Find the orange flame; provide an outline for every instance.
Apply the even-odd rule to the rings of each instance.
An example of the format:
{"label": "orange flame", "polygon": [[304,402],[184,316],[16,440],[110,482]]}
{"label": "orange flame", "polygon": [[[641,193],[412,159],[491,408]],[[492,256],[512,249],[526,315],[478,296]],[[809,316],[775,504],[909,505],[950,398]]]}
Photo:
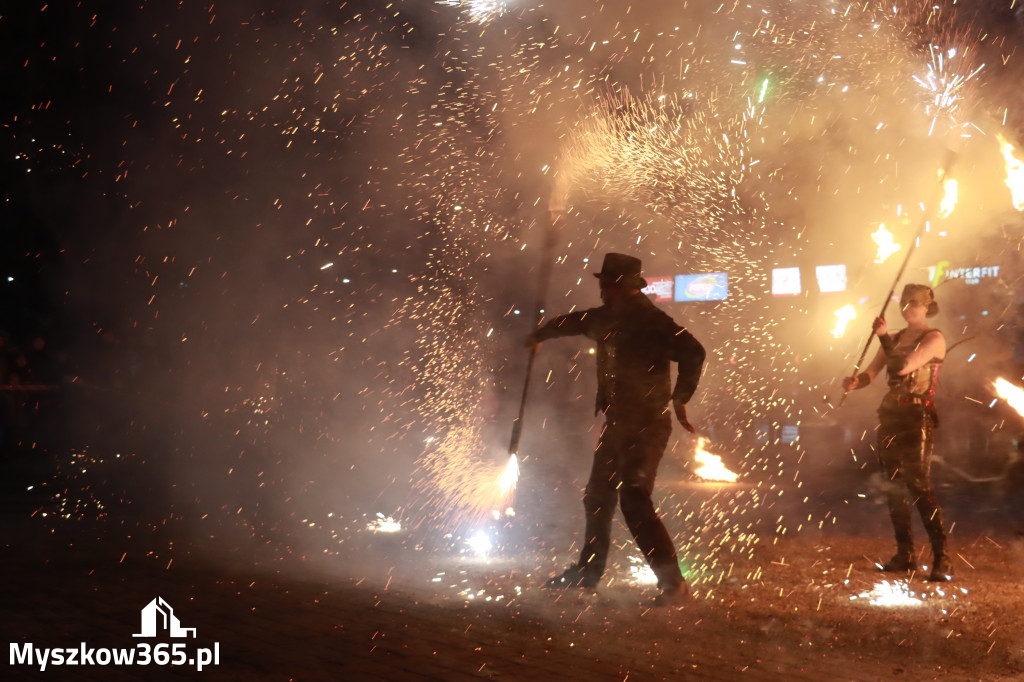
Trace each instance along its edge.
{"label": "orange flame", "polygon": [[1002,378],[997,378],[993,385],[998,396],[1006,401],[1019,414],[1024,416],[1024,389],[1021,388]]}
{"label": "orange flame", "polygon": [[695,471],[697,476],[706,480],[714,481],[733,482],[737,480],[738,475],[727,468],[723,463],[720,457],[709,452],[704,449],[706,439],[702,438],[698,438],[697,449],[696,448],[695,458],[698,463],[703,465]]}
{"label": "orange flame", "polygon": [[878,248],[875,263],[882,263],[902,248],[900,244],[895,243],[893,234],[887,230],[884,224],[880,224],[877,230],[871,235]]}
{"label": "orange flame", "polygon": [[838,318],[831,332],[832,336],[837,339],[842,338],[845,334],[849,323],[855,319],[857,315],[856,310],[853,305],[848,304],[835,311],[834,315]]}
{"label": "orange flame", "polygon": [[940,217],[945,218],[952,214],[958,202],[958,182],[954,179],[946,179],[944,183],[944,195],[941,201],[939,213]]}
{"label": "orange flame", "polygon": [[514,494],[517,484],[520,472],[517,454],[512,454],[500,475],[498,479],[498,486],[501,497],[506,499]]}
{"label": "orange flame", "polygon": [[1000,144],[1001,151],[1005,161],[1007,175],[1006,184],[1011,192],[1012,202],[1016,210],[1024,210],[1024,162],[1016,158],[1013,153],[1015,149],[1003,136],[997,134],[997,138]]}

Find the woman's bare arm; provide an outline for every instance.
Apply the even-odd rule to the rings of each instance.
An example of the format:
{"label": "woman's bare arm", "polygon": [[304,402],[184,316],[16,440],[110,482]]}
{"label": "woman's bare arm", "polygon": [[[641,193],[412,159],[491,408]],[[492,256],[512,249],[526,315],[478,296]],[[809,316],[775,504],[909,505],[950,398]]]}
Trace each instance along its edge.
{"label": "woman's bare arm", "polygon": [[904,376],[913,372],[934,359],[944,359],[946,352],[946,345],[944,337],[939,330],[933,330],[925,334],[918,344],[907,356],[905,365],[897,374]]}

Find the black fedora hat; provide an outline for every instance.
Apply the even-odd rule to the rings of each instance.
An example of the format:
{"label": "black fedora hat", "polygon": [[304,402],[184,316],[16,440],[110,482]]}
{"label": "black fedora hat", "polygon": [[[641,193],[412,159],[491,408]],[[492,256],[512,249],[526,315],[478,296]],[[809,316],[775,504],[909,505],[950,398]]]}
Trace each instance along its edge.
{"label": "black fedora hat", "polygon": [[625,254],[615,253],[607,253],[604,258],[600,272],[594,274],[596,278],[628,287],[641,289],[646,288],[648,284],[642,276],[642,260]]}

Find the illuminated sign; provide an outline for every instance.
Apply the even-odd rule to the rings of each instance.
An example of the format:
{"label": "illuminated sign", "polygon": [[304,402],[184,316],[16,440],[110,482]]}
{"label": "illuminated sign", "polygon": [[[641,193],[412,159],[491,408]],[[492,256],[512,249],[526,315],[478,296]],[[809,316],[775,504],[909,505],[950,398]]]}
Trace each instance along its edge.
{"label": "illuminated sign", "polygon": [[728,295],[728,273],[724,272],[710,273],[686,275],[676,275],[675,280],[675,289],[674,300],[678,302],[725,300]]}
{"label": "illuminated sign", "polygon": [[673,293],[674,277],[645,277],[649,285],[641,291],[648,296],[653,296],[655,302],[670,302],[674,300]]}
{"label": "illuminated sign", "polygon": [[800,295],[802,291],[800,273],[799,267],[790,267],[786,268],[772,268],[772,295],[777,296],[795,296]]}
{"label": "illuminated sign", "polygon": [[986,266],[951,268],[949,261],[940,261],[937,265],[928,267],[929,279],[933,287],[937,286],[942,282],[948,280],[963,280],[966,284],[973,285],[979,284],[982,279],[994,279],[999,277],[1000,271],[1000,266]]}
{"label": "illuminated sign", "polygon": [[848,283],[846,265],[824,265],[815,267],[816,277],[820,293],[833,293],[846,291]]}

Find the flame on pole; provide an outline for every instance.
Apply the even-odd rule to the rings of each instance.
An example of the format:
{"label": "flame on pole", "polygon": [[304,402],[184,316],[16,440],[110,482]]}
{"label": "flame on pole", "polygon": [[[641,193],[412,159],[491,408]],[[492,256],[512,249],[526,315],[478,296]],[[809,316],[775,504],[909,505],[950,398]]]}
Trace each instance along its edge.
{"label": "flame on pole", "polygon": [[836,323],[831,332],[832,336],[837,339],[842,338],[845,334],[849,323],[857,318],[857,312],[853,305],[848,304],[835,311],[834,315],[837,319]]}
{"label": "flame on pole", "polygon": [[880,264],[886,261],[889,257],[897,252],[902,248],[900,244],[895,243],[894,235],[886,228],[884,224],[880,224],[877,230],[872,234],[872,238],[878,247],[875,262]]}
{"label": "flame on pole", "polygon": [[954,179],[946,179],[944,185],[944,195],[940,203],[939,214],[940,218],[945,218],[952,214],[958,202],[958,182]]}
{"label": "flame on pole", "polygon": [[499,491],[502,498],[507,498],[515,492],[519,476],[519,465],[517,453],[511,454],[507,463],[499,476],[498,483]]}
{"label": "flame on pole", "polygon": [[1024,416],[1024,389],[1021,388],[1002,378],[997,378],[993,384],[997,394],[1000,398],[1004,400],[1016,411],[1022,416]]}
{"label": "flame on pole", "polygon": [[[559,230],[564,220],[568,201],[568,184],[564,177],[555,171],[548,204],[547,221],[538,280],[534,318],[535,326],[540,324],[544,314],[545,300],[551,277],[555,249]],[[509,447],[509,460],[498,480],[506,498],[514,493],[520,472],[518,456],[526,405],[537,349],[535,345],[530,351],[524,381],[518,415],[514,422]]]}
{"label": "flame on pole", "polygon": [[1000,148],[1005,161],[1007,177],[1005,182],[1011,193],[1012,201],[1015,209],[1024,211],[1024,162],[1014,156],[1015,148],[1001,135],[997,134],[997,138],[1000,144]]}

